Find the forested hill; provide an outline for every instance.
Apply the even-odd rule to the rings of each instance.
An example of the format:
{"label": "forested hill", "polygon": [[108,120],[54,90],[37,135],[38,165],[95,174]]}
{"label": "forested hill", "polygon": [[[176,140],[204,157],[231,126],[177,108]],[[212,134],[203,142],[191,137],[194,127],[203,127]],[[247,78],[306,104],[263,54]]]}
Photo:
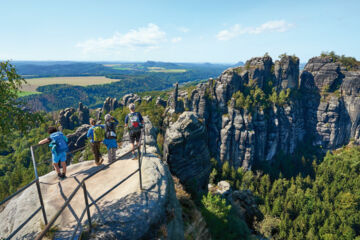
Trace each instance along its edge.
{"label": "forested hill", "polygon": [[96,85],[82,86],[66,85],[64,84],[40,86],[35,89],[42,94],[28,96],[24,100],[29,103],[28,106],[34,110],[53,111],[68,107],[75,107],[80,101],[92,108],[100,106],[106,97],[111,96],[119,98],[128,93],[158,90],[163,90],[172,87],[175,82],[184,83],[204,80],[212,77],[216,77],[230,65],[205,63],[203,64],[181,63],[172,63],[148,61],[144,63],[91,63],[57,62],[53,65],[49,65],[49,63],[37,62],[23,63],[25,62],[15,62],[19,73],[25,78],[44,77],[75,76],[104,76],[108,78],[119,80],[110,84]]}

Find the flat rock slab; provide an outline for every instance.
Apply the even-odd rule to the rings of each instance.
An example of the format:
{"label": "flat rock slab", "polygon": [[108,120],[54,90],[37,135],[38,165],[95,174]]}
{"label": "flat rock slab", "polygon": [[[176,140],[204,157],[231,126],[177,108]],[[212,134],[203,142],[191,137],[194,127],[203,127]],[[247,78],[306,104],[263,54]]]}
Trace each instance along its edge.
{"label": "flat rock slab", "polygon": [[[81,181],[90,174],[107,165],[107,160],[105,156],[105,164],[97,167],[93,161],[87,161],[72,165],[67,168],[67,179],[60,180],[54,171],[44,176],[40,177],[40,184],[45,206],[48,221],[54,216]],[[9,202],[0,214],[0,237],[6,237],[13,231],[29,216],[40,206],[38,195],[35,184],[34,184]],[[101,195],[138,169],[138,161],[130,159],[129,155],[106,167],[101,171],[86,181],[86,185],[90,204]],[[59,230],[56,235],[61,239],[71,236],[71,233],[85,209],[84,193],[82,187],[76,194],[68,206],[59,217],[55,224]],[[140,192],[139,183],[139,174],[135,173],[119,186],[112,191],[90,208],[91,215],[96,215],[99,211],[99,207],[111,204],[117,202],[126,196]],[[40,225],[44,222],[41,211],[15,236],[15,239],[33,239],[41,229]],[[117,151],[117,157],[130,149],[128,146]],[[87,219],[86,213],[82,222]]]}

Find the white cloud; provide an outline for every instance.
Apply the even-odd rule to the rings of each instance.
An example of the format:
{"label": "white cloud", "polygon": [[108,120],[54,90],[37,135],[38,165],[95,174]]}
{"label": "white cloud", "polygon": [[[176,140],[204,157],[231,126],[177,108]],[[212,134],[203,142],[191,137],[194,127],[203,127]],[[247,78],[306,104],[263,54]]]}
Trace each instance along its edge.
{"label": "white cloud", "polygon": [[134,29],[124,34],[116,33],[110,38],[106,38],[90,39],[83,42],[78,43],[76,46],[82,48],[84,53],[104,51],[105,50],[118,50],[125,47],[129,48],[133,50],[139,48],[145,48],[145,50],[149,50],[158,48],[159,44],[166,41],[166,33],[159,28],[156,24],[149,23],[146,27],[141,27],[135,30]]}
{"label": "white cloud", "polygon": [[176,43],[182,41],[182,38],[180,37],[174,37],[176,38],[172,38],[171,41],[172,43]]}
{"label": "white cloud", "polygon": [[260,34],[266,32],[285,32],[289,30],[294,25],[283,20],[277,20],[275,21],[268,21],[257,27],[242,27],[241,25],[237,24],[236,24],[229,29],[226,29],[219,32],[216,36],[218,40],[226,41],[243,34]]}
{"label": "white cloud", "polygon": [[185,33],[189,32],[191,30],[185,27],[181,27],[177,29],[180,30],[178,31]]}

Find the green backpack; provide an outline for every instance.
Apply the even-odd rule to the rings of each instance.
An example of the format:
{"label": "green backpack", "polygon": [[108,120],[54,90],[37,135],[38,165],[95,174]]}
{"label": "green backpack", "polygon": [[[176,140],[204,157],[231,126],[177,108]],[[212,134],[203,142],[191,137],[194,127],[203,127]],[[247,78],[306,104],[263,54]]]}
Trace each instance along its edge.
{"label": "green backpack", "polygon": [[103,128],[100,126],[95,126],[93,130],[93,139],[95,142],[99,142],[103,141],[105,136],[105,132],[104,128]]}

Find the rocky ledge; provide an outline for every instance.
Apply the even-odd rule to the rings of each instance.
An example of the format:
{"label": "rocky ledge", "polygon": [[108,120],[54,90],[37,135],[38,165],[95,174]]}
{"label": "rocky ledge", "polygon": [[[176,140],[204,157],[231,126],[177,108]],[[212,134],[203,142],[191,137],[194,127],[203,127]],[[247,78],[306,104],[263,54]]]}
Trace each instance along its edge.
{"label": "rocky ledge", "polygon": [[[147,143],[146,148],[147,152],[143,159],[142,172],[143,191],[139,191],[139,175],[136,173],[113,191],[95,204],[91,209],[92,220],[95,225],[94,230],[89,239],[132,239],[161,237],[165,239],[183,239],[184,235],[181,213],[181,208],[176,197],[172,178],[167,166],[163,164],[159,157],[155,139],[151,134],[157,133],[146,117],[146,137]],[[57,212],[77,185],[79,181],[100,167],[94,166],[94,161],[88,161],[68,166],[67,179],[59,181],[54,171],[40,178],[41,186],[46,212],[49,220]],[[32,186],[7,203],[5,207],[0,213],[0,238],[6,237],[39,206],[38,197],[35,186]],[[90,202],[121,181],[138,168],[138,162],[124,157],[93,177],[86,181]],[[79,191],[58,219],[56,223],[57,229],[55,233],[55,239],[67,239],[71,237],[71,232],[84,209],[83,191]],[[39,212],[16,236],[15,239],[33,239],[41,230],[42,216]],[[129,145],[124,145],[117,152],[118,157],[129,149]],[[82,226],[86,226],[84,221]]]}

